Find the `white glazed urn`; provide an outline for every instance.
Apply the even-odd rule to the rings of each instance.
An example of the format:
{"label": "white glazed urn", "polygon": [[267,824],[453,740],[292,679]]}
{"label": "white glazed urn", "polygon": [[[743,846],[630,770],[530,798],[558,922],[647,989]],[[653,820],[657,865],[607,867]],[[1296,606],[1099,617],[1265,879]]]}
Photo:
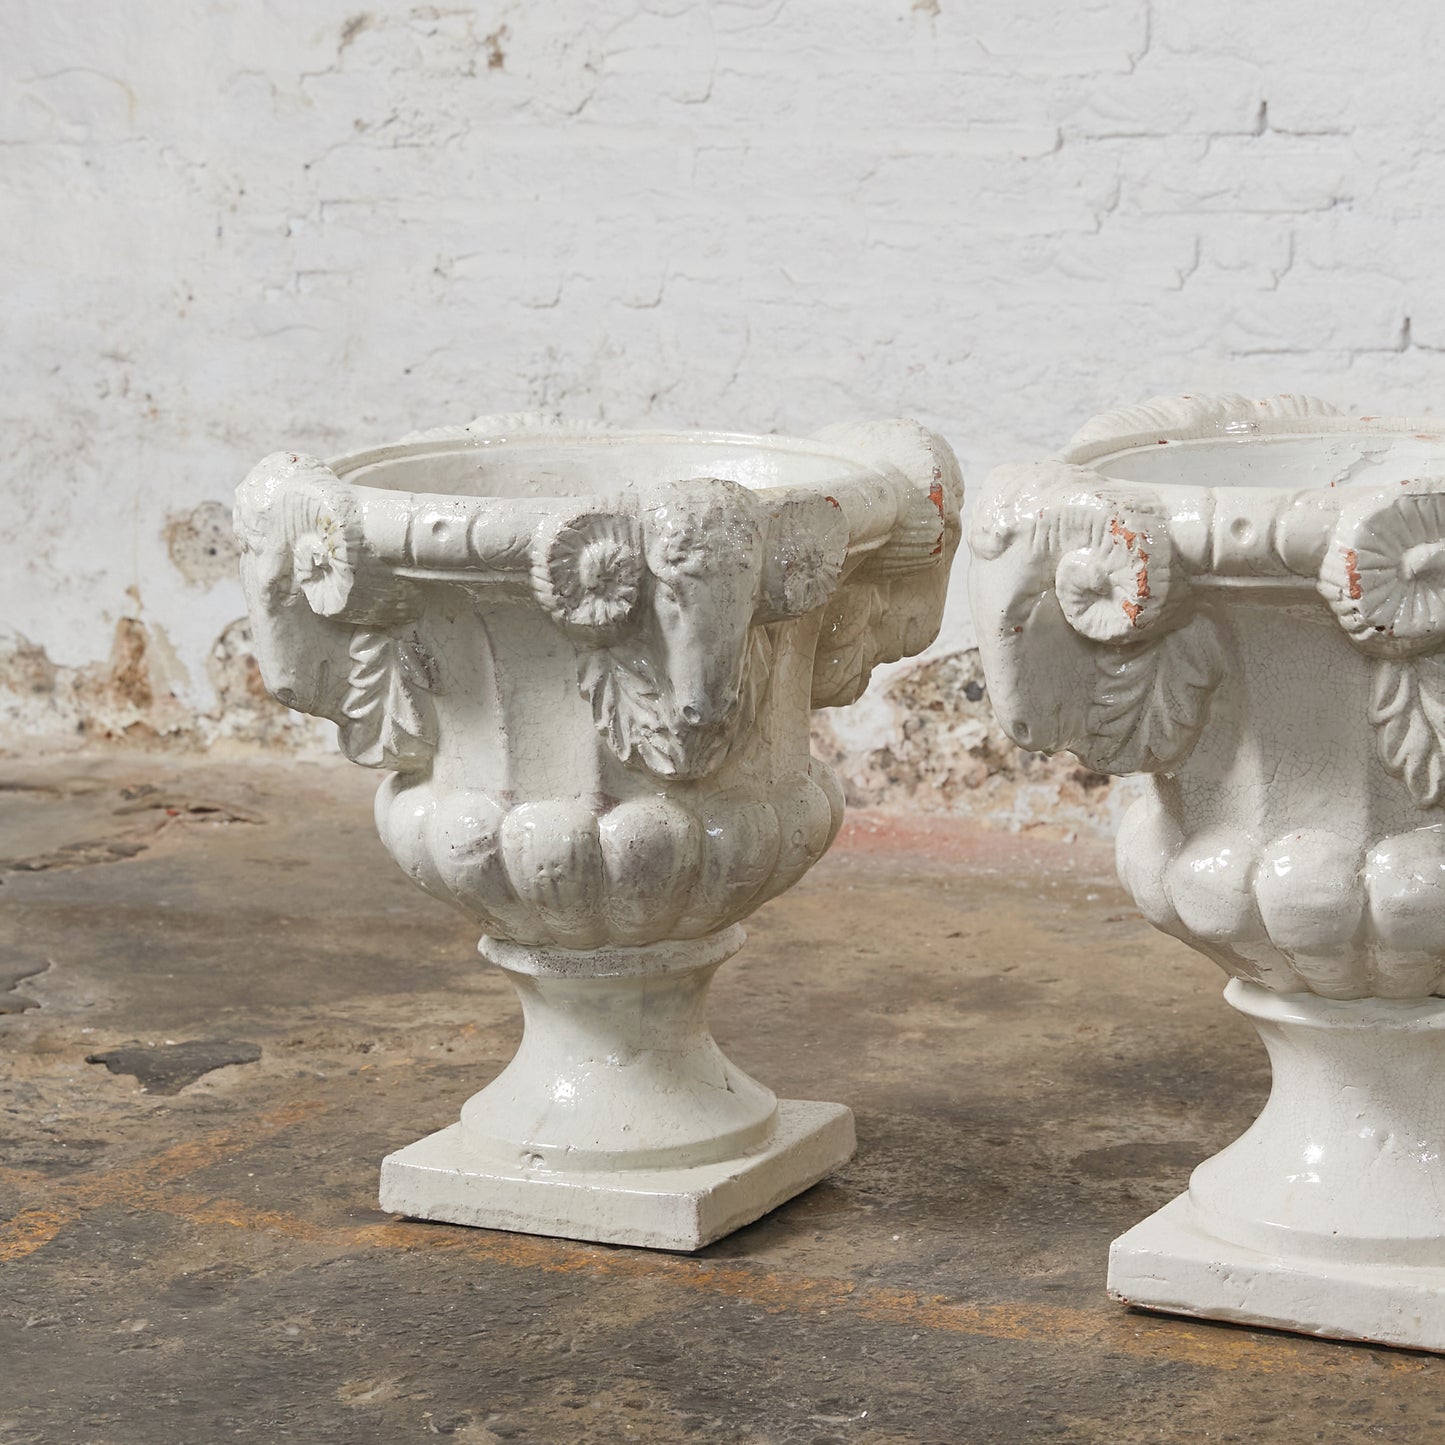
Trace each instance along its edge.
{"label": "white glazed urn", "polygon": [[1445,1350],[1445,886],[1445,425],[1342,415],[1315,399],[1198,396],[1154,401],[1091,420],[1055,460],[1000,468],[986,481],[971,532],[973,606],[992,702],[1005,729],[1028,750],[1072,752],[1098,772],[1148,774],[1148,792],[1127,813],[1116,844],[1120,875],[1149,921],[1213,959],[1232,977],[1224,996],[1258,1028],[1273,1062],[1273,1091],[1259,1119],[1238,1141],[1194,1170],[1187,1193],[1113,1243],[1108,1284],[1115,1297],[1143,1307],[1427,1349]]}
{"label": "white glazed urn", "polygon": [[497,416],[327,462],[284,451],[262,461],[237,490],[236,526],[259,663],[266,686],[288,706],[335,721],[347,756],[386,772],[374,809],[382,840],[409,877],[477,922],[484,956],[509,974],[524,1005],[524,1040],[505,1072],[463,1106],[460,1121],[389,1156],[382,1166],[382,1207],[417,1217],[660,1248],[693,1249],[765,1213],[844,1163],[854,1148],[852,1114],[842,1105],[780,1100],[723,1055],[706,1027],[705,992],[716,967],[743,944],[742,919],[795,883],[831,844],[844,814],[838,781],[809,751],[808,709],[854,701],[878,663],[916,653],[935,637],[959,531],[960,475],[948,446],[910,421],[835,426],[805,441],[728,434],[627,432]]}

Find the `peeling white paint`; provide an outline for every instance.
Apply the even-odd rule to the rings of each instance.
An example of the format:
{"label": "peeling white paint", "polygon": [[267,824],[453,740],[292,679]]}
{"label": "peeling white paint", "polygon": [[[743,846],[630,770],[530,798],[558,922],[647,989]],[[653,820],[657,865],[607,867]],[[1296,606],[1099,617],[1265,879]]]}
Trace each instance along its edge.
{"label": "peeling white paint", "polygon": [[[1419,414],[1445,381],[1445,279],[1435,261],[1445,223],[1445,135],[1436,112],[1433,58],[1445,42],[1445,12],[1428,0],[1391,5],[1121,0],[1106,6],[843,0],[829,7],[772,1],[368,7],[363,0],[283,6],[58,6],[13,0],[0,44],[0,143],[4,459],[0,461],[0,618],[71,680],[108,663],[119,622],[133,618],[175,651],[165,679],[183,719],[218,715],[208,658],[244,606],[235,580],[190,581],[170,558],[167,522],[227,497],[253,458],[281,445],[326,456],[419,426],[526,408],[625,422],[805,432],[839,415],[910,413],[954,441],[973,479],[1004,457],[1038,456],[1083,418],[1121,397],[1197,389],[1316,390],[1339,402]],[[12,727],[67,733],[76,715],[27,695],[4,706]],[[938,651],[972,644],[962,586],[956,586]],[[864,749],[884,747],[885,708],[855,724]]]}

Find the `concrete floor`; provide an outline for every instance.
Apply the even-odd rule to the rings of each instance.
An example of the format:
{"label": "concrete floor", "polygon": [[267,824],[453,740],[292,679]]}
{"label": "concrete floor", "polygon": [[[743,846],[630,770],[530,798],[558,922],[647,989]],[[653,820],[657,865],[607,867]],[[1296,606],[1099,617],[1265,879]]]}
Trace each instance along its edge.
{"label": "concrete floor", "polygon": [[803,884],[753,919],[749,947],[720,974],[712,1010],[723,1047],[782,1095],[847,1101],[858,1112],[859,1153],[835,1178],[695,1258],[397,1221],[373,1206],[380,1156],[445,1122],[510,1056],[519,1016],[506,984],[478,964],[468,924],[409,885],[379,846],[369,816],[373,778],[349,765],[195,762],[128,753],[0,764],[0,1046],[5,1074],[0,1162],[0,1440],[120,1445],[218,1441],[395,1442],[445,1434],[466,1442],[884,1442],[1437,1440],[1445,1437],[1445,1360],[1128,1313],[1102,1293],[1108,1240],[1180,1190],[1192,1165],[1247,1124],[1268,1086],[1262,1049],[1221,1001],[1213,967],[1144,925],[1113,881],[1107,848],[856,814],[832,854]]}

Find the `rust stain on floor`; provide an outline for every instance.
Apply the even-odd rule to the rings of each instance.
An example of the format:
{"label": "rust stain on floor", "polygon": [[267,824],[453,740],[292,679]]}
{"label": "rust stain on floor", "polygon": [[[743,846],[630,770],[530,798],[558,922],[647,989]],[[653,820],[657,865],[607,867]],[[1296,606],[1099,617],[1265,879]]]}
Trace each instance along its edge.
{"label": "rust stain on floor", "polygon": [[[1248,1334],[1179,1325],[1138,1334],[1120,1326],[1118,1314],[1013,1302],[982,1307],[905,1290],[861,1286],[847,1281],[761,1270],[746,1265],[701,1263],[659,1253],[598,1247],[487,1230],[469,1231],[400,1220],[352,1226],[319,1223],[282,1211],[253,1208],[239,1201],[160,1188],[157,1181],[177,1181],[304,1118],[324,1112],[323,1106],[294,1104],[262,1116],[247,1131],[224,1130],[121,1170],[73,1182],[62,1191],[63,1202],[51,1210],[25,1210],[0,1227],[0,1261],[15,1261],[43,1247],[86,1210],[114,1203],[168,1214],[203,1229],[257,1230],[337,1251],[360,1249],[451,1253],[520,1270],[586,1275],[592,1281],[642,1280],[749,1304],[774,1313],[823,1316],[842,1310],[862,1320],[903,1328],[1068,1347],[1090,1346],[1217,1369],[1330,1375],[1351,1372],[1355,1363],[1348,1352],[1320,1355],[1303,1362],[1283,1353],[1271,1337],[1261,1341]],[[1377,1364],[1393,1373],[1412,1374],[1427,1368],[1426,1360],[1406,1352],[1383,1357]],[[33,1185],[35,1180],[0,1170],[0,1181]]]}
{"label": "rust stain on floor", "polygon": [[[323,1110],[323,1104],[292,1101],[260,1114],[242,1126],[227,1127],[170,1147],[127,1166],[84,1176],[44,1191],[55,1201],[46,1207],[23,1208],[0,1225],[0,1263],[21,1259],[50,1242],[60,1230],[88,1209],[115,1202],[154,1207],[159,1197],[156,1184],[181,1179],[262,1141],[273,1134]],[[33,1172],[0,1169],[0,1180],[30,1191],[43,1186],[43,1180]]]}
{"label": "rust stain on floor", "polygon": [[[442,1124],[506,1062],[520,1029],[506,982],[478,963],[468,925],[403,879],[370,830],[371,777],[340,765],[184,763],[133,751],[0,767],[0,816],[8,856],[75,858],[73,866],[7,872],[0,894],[0,952],[50,960],[23,985],[34,1006],[0,1017],[0,1359],[7,1368],[0,1441],[75,1439],[106,1445],[289,1437],[348,1445],[448,1434],[470,1442],[740,1441],[755,1445],[992,1445],[1004,1441],[1426,1439],[1445,1434],[1445,1362],[1427,1356],[1126,1312],[1103,1296],[1108,1240],[1182,1189],[1192,1164],[1236,1136],[1261,1103],[1269,1078],[1258,1043],[1222,1003],[1213,968],[1148,928],[1113,881],[1107,846],[992,833],[960,823],[855,812],[829,859],[749,924],[750,943],[718,976],[712,1018],[729,1055],[788,1097],[845,1099],[859,1116],[859,1154],[833,1178],[695,1258],[394,1220],[374,1207],[381,1155]],[[262,1055],[157,1096],[84,1060],[130,1043],[160,1051],[195,1037],[255,1040]],[[166,819],[129,858],[103,846],[136,826],[135,797],[166,799]]]}

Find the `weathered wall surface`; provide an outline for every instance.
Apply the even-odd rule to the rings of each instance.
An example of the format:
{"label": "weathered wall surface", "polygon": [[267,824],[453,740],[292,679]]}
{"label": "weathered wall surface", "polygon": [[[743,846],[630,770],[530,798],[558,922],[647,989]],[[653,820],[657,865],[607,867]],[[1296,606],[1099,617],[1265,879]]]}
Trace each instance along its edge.
{"label": "weathered wall surface", "polygon": [[[1445,369],[1445,115],[1437,101],[1445,11],[1433,0],[1364,7],[1349,0],[1098,0],[693,0],[385,5],[359,0],[85,4],[11,0],[0,16],[0,319],[4,450],[0,457],[0,696],[10,733],[313,738],[257,699],[223,518],[231,487],[254,459],[282,444],[324,454],[483,411],[530,409],[622,421],[806,430],[854,414],[911,413],[951,437],[974,480],[998,459],[1044,453],[1100,407],[1171,389],[1315,390],[1347,406],[1430,411]],[[836,725],[854,790],[959,807],[1025,786],[1075,787],[1066,763],[1015,774],[1013,755],[969,732],[978,705],[945,685],[973,664],[936,660]],[[940,657],[971,644],[961,585],[939,644]]]}

